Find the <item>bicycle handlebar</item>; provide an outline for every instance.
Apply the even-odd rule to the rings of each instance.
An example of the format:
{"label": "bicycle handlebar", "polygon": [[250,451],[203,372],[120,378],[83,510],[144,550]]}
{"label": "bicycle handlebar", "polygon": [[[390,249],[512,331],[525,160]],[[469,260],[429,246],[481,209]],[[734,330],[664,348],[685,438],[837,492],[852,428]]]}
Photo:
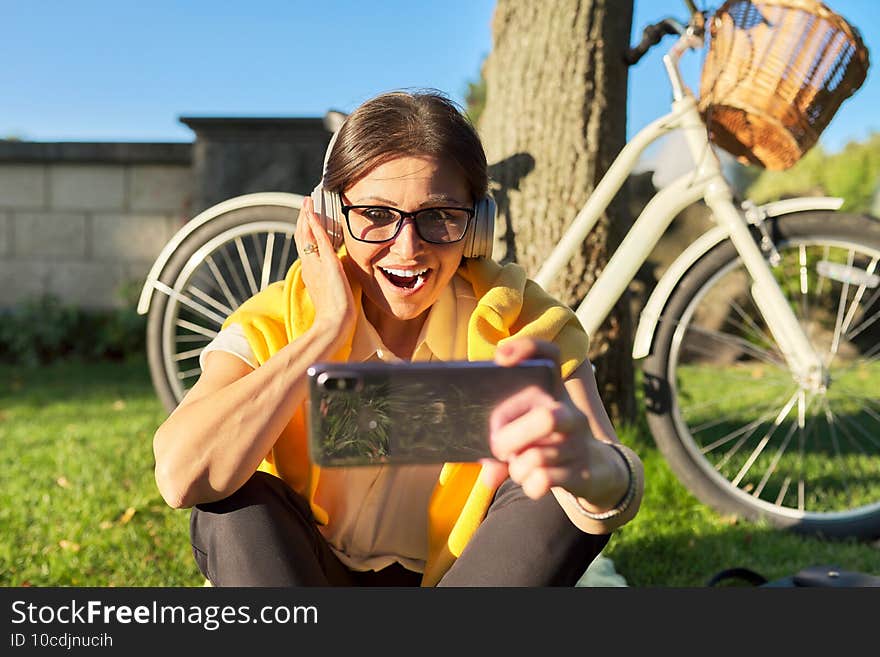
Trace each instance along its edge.
{"label": "bicycle handlebar", "polygon": [[629,66],[636,64],[648,51],[652,47],[658,44],[665,35],[681,35],[685,33],[686,28],[677,21],[671,18],[667,18],[644,28],[642,38],[638,45],[627,49],[624,53],[624,61]]}
{"label": "bicycle handlebar", "polygon": [[692,0],[683,0],[688,10],[692,17],[696,15],[699,11],[694,1]]}

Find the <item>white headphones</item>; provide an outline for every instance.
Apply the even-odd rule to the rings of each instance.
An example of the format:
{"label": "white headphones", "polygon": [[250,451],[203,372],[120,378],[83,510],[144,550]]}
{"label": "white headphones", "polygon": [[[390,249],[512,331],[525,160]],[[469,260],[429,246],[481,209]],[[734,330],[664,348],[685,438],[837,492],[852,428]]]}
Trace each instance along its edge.
{"label": "white headphones", "polygon": [[[323,189],[323,184],[329,158],[341,126],[333,134],[325,154],[321,181],[314,189],[311,194],[316,215],[333,243],[333,247],[337,249],[342,245],[345,227],[340,194]],[[465,243],[463,256],[468,258],[491,257],[494,243],[493,239],[495,222],[496,206],[493,198],[487,194],[476,204],[474,216],[463,239]]]}

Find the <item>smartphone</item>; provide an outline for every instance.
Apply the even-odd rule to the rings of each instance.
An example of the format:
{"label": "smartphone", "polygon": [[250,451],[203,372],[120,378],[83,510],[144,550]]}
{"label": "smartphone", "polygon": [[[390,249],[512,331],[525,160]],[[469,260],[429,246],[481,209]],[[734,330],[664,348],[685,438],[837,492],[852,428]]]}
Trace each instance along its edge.
{"label": "smartphone", "polygon": [[491,361],[470,361],[331,363],[317,363],[308,369],[309,391],[309,447],[312,461],[322,467],[391,464],[422,464],[452,462],[471,462],[492,456],[489,447],[489,416],[496,405],[518,391],[534,385],[558,398],[562,385],[558,366],[550,359],[532,359],[511,367],[502,367]]}

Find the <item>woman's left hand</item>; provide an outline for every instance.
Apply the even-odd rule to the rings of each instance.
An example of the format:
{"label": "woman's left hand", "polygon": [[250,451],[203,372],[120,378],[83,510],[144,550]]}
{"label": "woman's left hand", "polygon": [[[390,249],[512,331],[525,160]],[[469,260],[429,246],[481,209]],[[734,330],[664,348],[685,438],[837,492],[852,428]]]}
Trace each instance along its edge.
{"label": "woman's left hand", "polygon": [[[520,485],[530,498],[538,499],[558,485],[585,499],[606,498],[607,477],[595,475],[607,473],[608,458],[619,458],[608,445],[595,438],[586,415],[575,405],[564,390],[559,399],[536,387],[530,387],[505,400],[494,409],[490,417],[490,447],[497,461],[483,460],[482,481],[492,487],[499,485],[507,476]],[[529,358],[547,358],[559,362],[558,348],[552,343],[524,338],[508,341],[496,351],[495,361],[500,365],[511,366]]]}

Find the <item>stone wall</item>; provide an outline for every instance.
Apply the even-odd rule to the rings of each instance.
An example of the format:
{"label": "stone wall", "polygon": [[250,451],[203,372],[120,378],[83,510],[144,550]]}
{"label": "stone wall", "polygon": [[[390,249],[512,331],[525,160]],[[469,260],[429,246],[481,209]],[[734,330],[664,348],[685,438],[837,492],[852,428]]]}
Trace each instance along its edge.
{"label": "stone wall", "polygon": [[331,134],[323,118],[214,118],[187,117],[180,119],[197,134],[194,143],[65,143],[0,141],[0,310],[48,293],[58,296],[64,303],[85,308],[107,308],[121,305],[123,287],[140,289],[150,268],[168,240],[190,219],[206,208],[234,196],[256,192],[291,192],[307,195],[321,178],[322,159]]}
{"label": "stone wall", "polygon": [[0,309],[45,294],[56,294],[63,302],[85,308],[104,308],[122,305],[122,288],[140,284],[165,243],[189,217],[192,192],[192,143],[49,143],[0,141]]}
{"label": "stone wall", "polygon": [[324,155],[331,135],[323,118],[221,118],[181,117],[181,121],[196,133],[193,157],[193,212],[197,213],[231,197],[256,192],[286,192],[308,195],[321,178]]}

